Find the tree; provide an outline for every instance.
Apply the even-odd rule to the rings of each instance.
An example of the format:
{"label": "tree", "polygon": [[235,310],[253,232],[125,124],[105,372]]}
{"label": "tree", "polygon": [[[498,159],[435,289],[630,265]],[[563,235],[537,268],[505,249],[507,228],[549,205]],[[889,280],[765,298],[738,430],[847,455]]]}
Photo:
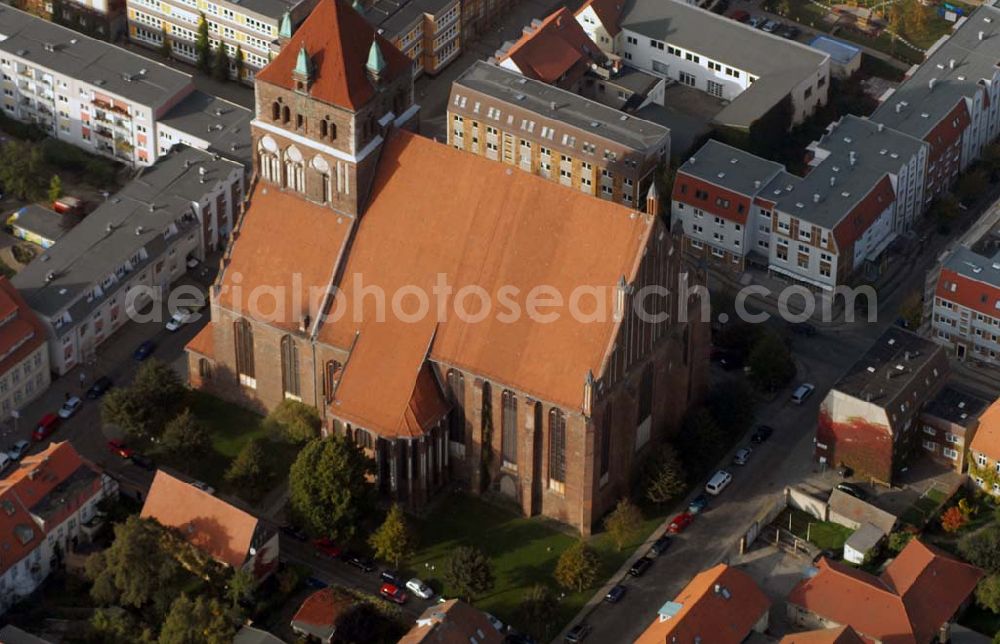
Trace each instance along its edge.
{"label": "tree", "polygon": [[285,399],[269,413],[264,422],[265,428],[277,438],[294,443],[304,443],[319,436],[322,421],[316,408],[291,399]]}
{"label": "tree", "polygon": [[128,434],[134,436],[147,436],[148,411],[129,388],[119,388],[110,390],[104,397],[101,404],[102,421],[106,424],[115,425]]}
{"label": "tree", "polygon": [[494,571],[492,563],[482,551],[472,546],[458,546],[448,561],[444,573],[444,579],[458,596],[469,603],[473,603],[475,599],[493,588],[495,581]]}
{"label": "tree", "polygon": [[910,329],[917,329],[922,322],[923,306],[920,292],[913,292],[904,301],[900,309],[900,315],[906,323]]}
{"label": "tree", "polygon": [[86,575],[93,584],[90,593],[96,603],[103,606],[123,606],[148,611],[153,615],[164,615],[176,595],[180,582],[183,578],[180,564],[165,548],[165,532],[162,526],[154,521],[133,515],[123,523],[114,526],[115,537],[110,547],[89,557],[85,569]]}
{"label": "tree", "polygon": [[62,182],[60,177],[58,174],[54,174],[51,178],[48,190],[48,202],[51,204],[58,200],[63,194]]}
{"label": "tree", "polygon": [[942,528],[945,532],[952,533],[956,532],[966,525],[968,521],[968,517],[964,514],[958,506],[952,506],[943,513],[940,520]]}
{"label": "tree", "polygon": [[984,608],[994,613],[1000,613],[1000,575],[994,574],[986,576],[980,580],[975,591],[975,595],[977,603]]}
{"label": "tree", "polygon": [[194,456],[204,453],[211,448],[211,439],[204,425],[191,413],[190,409],[186,409],[167,423],[162,435],[160,445],[164,451],[176,457]]}
{"label": "tree", "polygon": [[986,172],[983,168],[976,167],[969,170],[962,174],[957,183],[956,188],[956,193],[961,203],[969,204],[976,201],[983,196],[987,189],[989,184],[989,178]]}
{"label": "tree", "polygon": [[741,436],[749,427],[753,421],[756,404],[756,395],[752,388],[744,379],[724,381],[714,386],[708,397],[707,406],[720,429],[731,436]]}
{"label": "tree", "polygon": [[394,567],[398,568],[401,561],[410,556],[415,550],[415,543],[412,531],[407,523],[400,504],[393,504],[381,526],[370,536],[369,543],[377,558],[393,562]]}
{"label": "tree", "polygon": [[363,454],[359,447],[342,436],[332,436],[327,438],[313,440],[303,448],[291,468],[289,476],[289,501],[292,514],[297,523],[315,535],[345,540],[352,538],[363,517],[372,510],[374,503],[372,485],[365,479],[373,470],[374,462]]}
{"label": "tree", "polygon": [[237,47],[235,54],[234,62],[236,70],[236,80],[242,81],[245,67],[245,55],[240,44]]}
{"label": "tree", "polygon": [[215,50],[212,62],[211,74],[214,79],[220,81],[226,81],[229,77],[229,66],[230,62],[224,44],[220,42]]}
{"label": "tree", "polygon": [[888,22],[888,27],[892,36],[893,42],[902,34],[905,28],[905,11],[903,2],[899,1],[892,4],[889,11]]}
{"label": "tree", "polygon": [[141,624],[131,613],[120,607],[113,606],[106,608],[97,608],[91,616],[90,625],[90,640],[104,644],[151,644],[157,640],[150,629]]}
{"label": "tree", "polygon": [[167,365],[152,358],[140,368],[131,387],[114,389],[105,395],[102,405],[102,418],[105,423],[115,424],[131,435],[149,438],[157,438],[163,433],[166,423],[175,415],[177,410],[184,402],[186,391],[175,371]]}
{"label": "tree", "polygon": [[616,545],[618,552],[635,537],[641,529],[643,517],[640,510],[627,498],[623,498],[618,501],[615,509],[605,518],[604,523],[605,528]]}
{"label": "tree", "polygon": [[161,42],[160,53],[164,58],[168,59],[172,58],[173,51],[172,48],[172,42],[165,28],[161,33]]}
{"label": "tree", "polygon": [[935,200],[931,205],[929,209],[929,214],[938,220],[939,223],[946,223],[956,218],[960,211],[958,199],[954,196],[949,194]]}
{"label": "tree", "polygon": [[231,644],[236,631],[235,624],[222,605],[216,599],[199,596],[193,601],[185,594],[181,594],[173,602],[165,619],[160,633],[159,644]]}
{"label": "tree", "polygon": [[754,346],[748,358],[752,378],[762,390],[773,391],[785,385],[794,377],[796,369],[789,350],[784,341],[776,333],[766,331]]}
{"label": "tree", "polygon": [[208,24],[204,13],[201,13],[199,22],[195,47],[197,54],[197,68],[204,73],[208,73],[211,69],[212,55]]}
{"label": "tree", "polygon": [[21,199],[34,201],[43,198],[45,194],[45,183],[43,167],[42,146],[15,140],[9,140],[0,149],[0,182],[5,188],[7,192]]}
{"label": "tree", "polygon": [[664,442],[650,457],[646,464],[644,479],[644,494],[649,501],[661,505],[669,502],[684,492],[686,488],[685,475],[683,465],[673,445]]}
{"label": "tree", "polygon": [[924,7],[922,3],[916,0],[906,0],[904,9],[905,13],[905,23],[907,36],[911,40],[923,39],[926,36],[931,16],[928,8]]}
{"label": "tree", "polygon": [[677,438],[677,445],[686,470],[691,474],[697,474],[706,470],[716,462],[720,453],[727,447],[726,437],[707,408],[700,407],[690,411],[686,415],[680,432]]}
{"label": "tree", "polygon": [[245,568],[239,568],[234,571],[227,584],[226,593],[227,597],[234,606],[252,600],[256,586],[256,580],[252,571]]}
{"label": "tree", "polygon": [[245,444],[231,464],[225,475],[225,480],[235,488],[244,491],[240,495],[256,498],[265,490],[270,483],[271,473],[265,453],[264,442],[261,438],[253,438]]}
{"label": "tree", "polygon": [[586,544],[585,540],[580,540],[564,551],[558,559],[554,575],[557,582],[560,586],[568,590],[581,591],[592,586],[597,579],[600,562],[597,553]]}
{"label": "tree", "polygon": [[558,606],[555,596],[547,586],[539,584],[529,589],[521,601],[520,609],[518,614],[529,633],[539,640],[548,640],[549,630],[556,616]]}
{"label": "tree", "polygon": [[967,535],[959,541],[958,548],[960,555],[966,560],[992,574],[1000,574],[1000,525],[994,524],[985,528]]}
{"label": "tree", "polygon": [[904,531],[897,531],[890,533],[888,541],[888,549],[893,553],[897,554],[902,551],[915,536],[914,532]]}

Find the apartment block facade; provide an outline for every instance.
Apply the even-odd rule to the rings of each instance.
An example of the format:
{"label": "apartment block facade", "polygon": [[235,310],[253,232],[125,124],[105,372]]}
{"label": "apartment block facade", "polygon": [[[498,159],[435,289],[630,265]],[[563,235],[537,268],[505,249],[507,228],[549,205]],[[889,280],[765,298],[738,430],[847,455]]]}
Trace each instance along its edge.
{"label": "apartment block facade", "polygon": [[819,463],[832,468],[844,465],[854,469],[855,475],[890,486],[895,476],[915,454],[920,454],[923,432],[920,417],[925,401],[934,398],[943,387],[948,373],[948,361],[943,349],[929,340],[898,327],[890,327],[836,383],[821,403],[815,439],[814,456]]}
{"label": "apartment block facade", "polygon": [[197,62],[196,40],[201,16],[204,15],[208,25],[212,50],[222,45],[230,59],[230,76],[235,78],[237,71],[235,62],[238,48],[243,54],[244,63],[241,81],[252,83],[255,74],[269,62],[280,39],[289,37],[294,26],[300,22],[314,4],[314,0],[214,0],[127,0],[128,32],[130,40],[157,50],[162,50],[164,38],[168,40],[172,56],[190,63]]}
{"label": "apartment block facade", "polygon": [[413,62],[413,74],[415,78],[423,74],[436,75],[460,54],[462,42],[462,4],[460,0],[370,0],[355,5],[355,9],[361,11],[366,20]]}
{"label": "apartment block facade", "polygon": [[54,569],[60,566],[66,555],[94,536],[102,521],[98,505],[103,499],[116,497],[119,484],[92,464],[82,459],[69,442],[50,443],[43,451],[24,457],[0,483],[0,530],[7,545],[4,558],[0,562],[0,613],[5,611],[34,592]]}
{"label": "apartment block facade", "polygon": [[980,417],[989,405],[989,401],[971,393],[955,388],[949,383],[932,399],[925,404],[919,419],[921,430],[921,446],[925,456],[961,474],[965,472],[968,464],[970,447],[980,424]]}
{"label": "apartment block facade", "polygon": [[448,105],[448,145],[514,167],[591,195],[633,207],[642,203],[654,180],[656,172],[670,156],[670,131],[663,126],[628,115],[572,93],[480,60],[469,68],[453,83]]}
{"label": "apartment block facade", "polygon": [[38,317],[33,313],[20,294],[7,278],[0,278],[0,347],[0,415],[8,419],[12,412],[22,408],[47,390],[51,380],[48,346],[44,327]]}
{"label": "apartment block facade", "polygon": [[241,165],[192,148],[177,148],[110,198],[20,272],[12,281],[44,325],[48,342],[51,371],[61,376],[78,364],[93,357],[97,348],[128,320],[129,315],[163,292],[186,272],[189,258],[204,260],[207,252],[224,244],[232,230],[241,208],[245,177]]}

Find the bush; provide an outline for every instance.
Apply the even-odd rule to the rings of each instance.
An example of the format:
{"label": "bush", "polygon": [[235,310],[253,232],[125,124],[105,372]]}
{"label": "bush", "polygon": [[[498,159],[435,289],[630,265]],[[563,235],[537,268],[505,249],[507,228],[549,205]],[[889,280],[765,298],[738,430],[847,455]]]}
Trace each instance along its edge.
{"label": "bush", "polygon": [[942,514],[940,521],[943,530],[949,533],[953,533],[958,531],[968,523],[968,516],[957,506],[952,506]]}
{"label": "bush", "polygon": [[581,540],[565,550],[559,557],[555,572],[555,579],[560,586],[568,590],[581,591],[594,585],[596,581],[600,563],[597,553],[587,545],[585,541]]}
{"label": "bush", "polygon": [[268,431],[278,439],[298,444],[304,443],[319,436],[322,422],[318,412],[314,407],[289,399],[285,399],[269,413],[264,422]]}
{"label": "bush", "polygon": [[11,248],[14,259],[21,264],[28,264],[33,260],[36,254],[34,249],[32,246],[25,244],[17,244]]}
{"label": "bush", "polygon": [[195,456],[204,453],[211,449],[211,440],[207,430],[194,416],[189,409],[185,409],[183,412],[167,423],[161,438],[161,449],[174,457]]}

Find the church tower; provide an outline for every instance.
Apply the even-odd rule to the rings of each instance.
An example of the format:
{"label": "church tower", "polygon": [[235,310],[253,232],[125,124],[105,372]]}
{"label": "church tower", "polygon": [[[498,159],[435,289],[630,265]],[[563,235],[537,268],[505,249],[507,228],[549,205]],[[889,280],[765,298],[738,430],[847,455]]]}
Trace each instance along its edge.
{"label": "church tower", "polygon": [[333,211],[354,217],[363,214],[381,147],[391,127],[416,127],[416,108],[413,104],[413,87],[410,60],[376,32],[346,0],[321,0],[299,28],[284,42],[280,53],[256,77],[256,113],[253,128],[255,167],[260,181],[297,194],[313,202],[328,205]]}

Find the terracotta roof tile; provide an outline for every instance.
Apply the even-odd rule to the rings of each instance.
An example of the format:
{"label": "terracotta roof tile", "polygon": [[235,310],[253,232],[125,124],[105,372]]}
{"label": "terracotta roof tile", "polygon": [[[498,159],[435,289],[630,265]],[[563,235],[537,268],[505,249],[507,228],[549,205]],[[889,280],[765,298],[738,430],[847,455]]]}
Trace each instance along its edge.
{"label": "terracotta roof tile", "polygon": [[242,566],[246,562],[258,522],[256,517],[204,491],[174,477],[158,469],[141,512],[141,517],[155,519],[165,526],[176,528],[194,546],[208,553],[215,559],[236,568]]}
{"label": "terracotta roof tile", "polygon": [[257,74],[256,79],[288,89],[296,88],[291,72],[295,69],[299,50],[305,45],[314,67],[314,80],[308,93],[312,96],[327,103],[355,110],[363,106],[374,94],[374,88],[366,70],[366,66],[373,39],[376,38],[387,65],[384,76],[387,81],[411,72],[411,61],[386,39],[376,34],[370,24],[344,0],[319,0],[317,5],[273,60]]}
{"label": "terracotta roof tile", "polygon": [[[0,277],[0,321],[16,313],[16,317],[0,326],[0,356],[12,352],[0,361],[0,374],[4,374],[12,367],[19,363],[46,341],[46,332],[41,322],[22,297],[20,293],[6,277]],[[24,343],[12,351],[19,342]],[[30,340],[24,340],[30,336]]]}
{"label": "terracotta roof tile", "polygon": [[599,61],[605,58],[599,47],[592,41],[567,8],[563,7],[554,12],[544,19],[541,24],[515,42],[507,52],[497,59],[502,62],[508,58],[513,61],[525,76],[548,83],[555,83],[572,70],[570,81],[582,75],[591,61]]}
{"label": "terracotta roof tile", "polygon": [[214,358],[214,329],[212,325],[208,324],[200,330],[196,336],[185,346],[186,350],[193,352],[210,359]]}
{"label": "terracotta roof tile", "polygon": [[865,644],[865,640],[862,639],[852,627],[844,625],[839,627],[791,634],[785,636],[780,640],[780,644]]}
{"label": "terracotta roof tile", "polygon": [[582,11],[588,7],[592,7],[608,34],[613,37],[617,36],[620,31],[620,26],[621,14],[624,7],[625,0],[586,0],[575,13],[578,17]]}
{"label": "terracotta roof tile", "polygon": [[[332,280],[336,262],[348,239],[354,220],[337,214],[327,208],[307,201],[262,183],[257,183],[252,192],[250,202],[254,215],[245,216],[243,223],[234,235],[229,262],[223,274],[217,302],[222,307],[290,331],[297,331],[306,314],[315,319],[324,292]],[[280,300],[268,294],[272,292],[282,294]],[[265,287],[255,293],[255,286]]]}
{"label": "terracotta roof tile", "polygon": [[451,599],[444,603],[428,607],[417,620],[416,624],[399,640],[397,644],[468,644],[473,641],[479,644],[501,644],[505,639],[491,624],[483,612],[457,599]]}
{"label": "terracotta roof tile", "polygon": [[293,617],[292,621],[319,627],[326,627],[335,626],[337,622],[352,606],[354,602],[350,596],[334,588],[328,587],[316,591],[307,597]]}
{"label": "terracotta roof tile", "polygon": [[[698,642],[717,644],[739,644],[745,640],[753,628],[770,607],[771,602],[749,575],[738,569],[722,564],[697,574],[673,601],[678,611],[668,618],[655,620],[637,640],[635,644],[661,644],[674,641],[678,644],[694,644]],[[714,591],[717,584],[721,587],[719,592]],[[728,599],[723,593],[722,589],[729,593]]]}
{"label": "terracotta roof tile", "polygon": [[[43,451],[24,457],[13,471],[0,481],[0,542],[3,546],[3,555],[0,559],[0,575],[18,563],[40,545],[45,534],[63,522],[67,517],[100,491],[102,483],[99,471],[92,465],[82,459],[69,442],[50,443]],[[63,498],[51,499],[49,494],[79,471],[86,473],[88,468],[92,472],[89,483],[84,479],[84,486],[73,488],[74,497],[66,496],[67,490],[62,491]],[[23,543],[16,531],[21,531],[31,537]],[[40,506],[44,506],[44,525],[35,518],[42,513]]]}
{"label": "terracotta roof tile", "polygon": [[885,644],[905,644],[929,642],[939,627],[952,617],[973,591],[983,573],[974,567],[951,557],[914,539],[887,568],[880,578],[843,564],[821,560],[817,574],[800,582],[789,595],[788,601],[835,623],[850,625],[862,636],[881,640]]}
{"label": "terracotta roof tile", "polygon": [[1000,398],[992,403],[980,417],[978,427],[970,444],[971,450],[984,454],[992,460],[1000,460]]}
{"label": "terracotta roof tile", "polygon": [[[401,369],[414,379],[419,367],[416,356],[428,353],[436,361],[456,366],[574,410],[581,405],[587,371],[599,376],[618,327],[611,315],[601,322],[579,322],[564,310],[556,321],[540,323],[523,314],[513,321],[501,321],[495,311],[484,320],[462,319],[448,306],[445,319],[436,325],[436,308],[418,323],[403,322],[390,315],[379,323],[374,298],[363,298],[363,308],[355,311],[356,278],[364,285],[380,285],[388,297],[407,286],[432,294],[441,274],[456,294],[465,286],[477,286],[494,295],[503,286],[516,287],[522,299],[536,286],[552,286],[567,299],[578,285],[605,288],[604,306],[613,307],[614,286],[621,277],[633,281],[653,223],[623,207],[400,130],[387,141],[369,207],[363,217],[340,284],[346,306],[342,319],[324,324],[319,339],[336,346],[349,347],[360,330],[360,344],[377,338],[393,345],[400,358],[363,371],[381,379],[367,381],[366,395],[379,400],[387,389],[382,379],[401,377],[390,372]],[[469,312],[477,312],[476,298],[470,298]],[[345,385],[352,369],[349,361],[341,388]],[[387,349],[369,346],[372,355]]]}

